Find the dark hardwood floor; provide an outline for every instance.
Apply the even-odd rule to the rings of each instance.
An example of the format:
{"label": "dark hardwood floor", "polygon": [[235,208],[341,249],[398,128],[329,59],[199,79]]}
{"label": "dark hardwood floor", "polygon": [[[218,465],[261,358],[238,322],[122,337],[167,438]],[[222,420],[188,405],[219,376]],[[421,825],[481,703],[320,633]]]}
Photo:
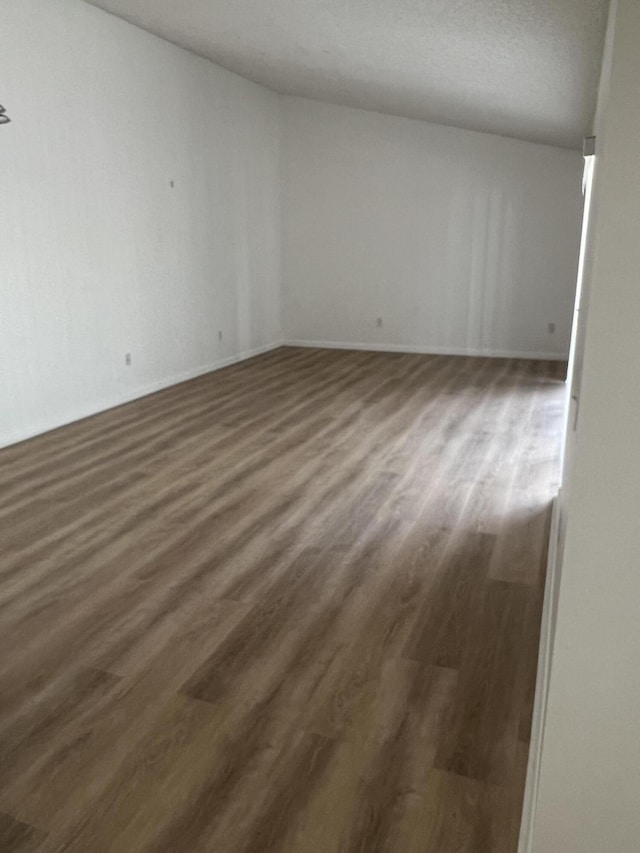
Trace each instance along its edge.
{"label": "dark hardwood floor", "polygon": [[530,732],[551,501],[556,491],[564,399],[563,366],[555,363],[284,348],[0,451],[0,851],[277,853],[515,853]]}

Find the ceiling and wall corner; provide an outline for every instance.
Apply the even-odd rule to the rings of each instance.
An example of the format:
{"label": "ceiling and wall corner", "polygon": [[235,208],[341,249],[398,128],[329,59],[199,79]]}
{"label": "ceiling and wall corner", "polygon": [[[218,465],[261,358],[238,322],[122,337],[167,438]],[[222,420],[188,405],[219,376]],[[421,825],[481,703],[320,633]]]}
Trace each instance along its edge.
{"label": "ceiling and wall corner", "polygon": [[[579,153],[345,107],[277,95],[80,0],[0,0],[2,100],[14,120],[0,138],[6,175],[0,211],[10,250],[1,254],[5,334],[0,335],[0,442],[16,441],[280,341],[287,278],[297,261],[283,247],[282,231],[297,219],[306,227],[317,216],[322,227],[308,233],[314,250],[331,245],[336,207],[360,229],[342,258],[352,324],[346,341],[409,348],[513,350],[513,340],[498,340],[491,333],[502,322],[540,338],[518,341],[534,354],[562,353],[564,303],[576,281],[570,253],[578,249]],[[460,333],[450,339],[422,338],[404,328],[397,292],[401,288],[406,312],[414,310],[418,274],[429,277]],[[523,271],[520,305],[536,304],[536,312],[491,314],[496,288],[519,257]],[[283,218],[280,188],[292,185],[290,170],[305,166],[304,140],[309,132],[317,155],[304,180],[321,181],[322,193],[282,200],[295,202]],[[332,10],[337,32],[321,35],[329,45],[341,44],[339,23],[364,7],[322,0],[323,15]],[[225,12],[235,17],[227,3],[185,0],[177,12]],[[268,10],[237,0],[239,12],[269,15],[283,9],[283,0],[270,1]],[[303,14],[294,19],[311,38],[315,19],[306,0],[300,0]],[[282,169],[281,145],[289,139],[302,152]],[[414,33],[416,16],[397,6],[395,21]],[[283,138],[283,121],[294,109],[303,122]],[[321,332],[303,328],[299,311],[292,333]],[[223,40],[231,45],[239,30],[229,26]],[[156,0],[152,8],[170,13],[170,4]],[[360,319],[352,311],[358,295],[363,301]],[[460,253],[461,227],[471,238]],[[376,287],[373,296],[362,284],[364,275]],[[367,265],[377,258],[381,261],[370,276]],[[502,304],[515,304],[508,287]],[[337,204],[326,205],[333,187]]]}
{"label": "ceiling and wall corner", "polygon": [[365,0],[225,0],[87,0],[91,3],[278,92],[579,150],[593,120],[609,0]]}

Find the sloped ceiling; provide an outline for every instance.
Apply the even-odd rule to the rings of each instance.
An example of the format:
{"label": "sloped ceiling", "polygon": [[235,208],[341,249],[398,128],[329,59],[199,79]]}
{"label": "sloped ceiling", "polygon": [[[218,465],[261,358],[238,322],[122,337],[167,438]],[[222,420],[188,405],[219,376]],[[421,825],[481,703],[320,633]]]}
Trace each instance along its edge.
{"label": "sloped ceiling", "polygon": [[594,113],[609,0],[89,0],[97,6],[279,92],[577,149],[588,130]]}

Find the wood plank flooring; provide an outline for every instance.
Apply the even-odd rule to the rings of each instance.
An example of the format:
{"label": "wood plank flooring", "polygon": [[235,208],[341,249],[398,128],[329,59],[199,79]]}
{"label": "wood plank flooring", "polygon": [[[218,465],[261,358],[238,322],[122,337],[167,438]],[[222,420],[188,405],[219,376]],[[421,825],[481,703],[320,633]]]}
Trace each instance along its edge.
{"label": "wood plank flooring", "polygon": [[564,398],[564,365],[540,362],[282,348],[0,452],[0,851],[94,853],[516,853],[531,718],[551,501],[556,491]]}

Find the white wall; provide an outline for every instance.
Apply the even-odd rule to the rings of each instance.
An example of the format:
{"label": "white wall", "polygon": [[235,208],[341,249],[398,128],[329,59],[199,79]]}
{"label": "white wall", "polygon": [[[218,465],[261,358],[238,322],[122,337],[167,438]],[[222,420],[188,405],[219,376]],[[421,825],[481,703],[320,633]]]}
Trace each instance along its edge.
{"label": "white wall", "polygon": [[[283,183],[283,289],[285,337],[294,341],[341,342],[432,351],[567,357],[568,353],[580,234],[582,159],[580,153],[296,98],[284,98],[282,157]],[[547,334],[548,322],[556,323],[556,335]],[[377,317],[383,317],[383,328],[376,328]]]}
{"label": "white wall", "polygon": [[[583,223],[581,250],[581,261],[577,275],[581,281],[577,301],[572,333],[572,348],[568,369],[568,401],[567,424],[563,454],[562,486],[558,501],[559,521],[558,562],[554,580],[558,591],[566,533],[566,519],[573,476],[573,469],[576,446],[576,429],[579,418],[586,332],[592,279],[594,268],[594,256],[600,186],[599,175],[606,121],[613,54],[613,40],[615,32],[615,20],[616,0],[612,0],[602,61],[601,74],[596,111],[591,132],[596,138],[597,156],[585,160],[585,215]],[[554,597],[554,619],[558,593]]]}
{"label": "white wall", "polygon": [[598,135],[599,161],[589,309],[577,436],[568,507],[567,528],[533,849],[537,853],[635,853],[640,847],[640,615],[640,393],[638,379],[640,326],[640,112],[637,101],[640,88],[640,4],[635,0],[618,0],[608,100]]}
{"label": "white wall", "polygon": [[[276,95],[77,0],[0,0],[0,97],[14,122],[0,129],[0,445],[35,434],[275,344],[282,338],[283,320],[287,339],[432,351],[567,356],[580,220],[580,158],[577,153],[429,124]],[[556,323],[556,335],[547,334],[548,322]]]}
{"label": "white wall", "polygon": [[[77,0],[0,0],[0,98],[14,122],[0,128],[0,444],[8,443],[128,399],[280,340],[279,129],[278,96]],[[125,352],[132,353],[132,367],[125,367]]]}

